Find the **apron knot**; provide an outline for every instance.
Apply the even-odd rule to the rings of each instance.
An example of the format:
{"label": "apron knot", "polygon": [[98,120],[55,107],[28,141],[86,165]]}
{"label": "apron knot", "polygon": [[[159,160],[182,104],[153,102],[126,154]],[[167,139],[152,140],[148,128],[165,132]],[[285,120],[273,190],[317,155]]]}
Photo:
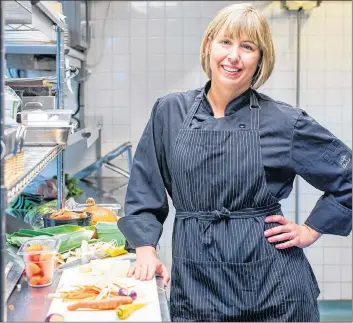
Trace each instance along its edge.
{"label": "apron knot", "polygon": [[221,210],[216,210],[211,212],[214,216],[216,220],[220,220],[229,219],[230,214],[231,212],[227,209],[223,207],[222,208]]}
{"label": "apron knot", "polygon": [[212,235],[209,231],[211,225],[213,221],[221,221],[227,219],[229,219],[231,212],[227,209],[223,207],[222,208],[221,210],[217,210],[206,212],[199,212],[199,215],[203,215],[209,218],[205,224],[204,224],[202,236],[202,240],[204,244],[209,245],[212,243]]}

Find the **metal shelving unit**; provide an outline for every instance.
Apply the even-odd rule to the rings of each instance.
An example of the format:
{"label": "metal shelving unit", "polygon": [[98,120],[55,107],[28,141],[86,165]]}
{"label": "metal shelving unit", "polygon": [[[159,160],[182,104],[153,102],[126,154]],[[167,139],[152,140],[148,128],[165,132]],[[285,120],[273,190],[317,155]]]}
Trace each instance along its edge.
{"label": "metal shelving unit", "polygon": [[52,147],[24,147],[25,170],[21,177],[6,187],[7,195],[6,194],[8,204],[21,193],[26,186],[40,173],[52,160],[56,158],[59,153],[65,148],[63,145],[59,145]]}
{"label": "metal shelving unit", "polygon": [[[5,65],[5,44],[14,48],[30,48],[34,46],[43,46],[44,49],[50,47],[52,52],[55,47],[56,61],[57,91],[57,108],[63,108],[62,93],[64,62],[64,56],[63,35],[65,24],[60,15],[55,12],[47,1],[0,1],[0,108],[0,130],[1,140],[4,140],[4,87]],[[1,208],[0,231],[0,248],[1,252],[0,261],[0,321],[5,323],[7,310],[6,297],[6,280],[5,276],[6,242],[5,238],[6,222],[5,210],[7,206],[53,159],[57,158],[57,165],[58,207],[61,208],[64,202],[64,186],[63,155],[64,145],[59,145],[52,147],[24,147],[25,169],[23,174],[14,182],[5,187],[4,182],[4,164],[1,160]]]}

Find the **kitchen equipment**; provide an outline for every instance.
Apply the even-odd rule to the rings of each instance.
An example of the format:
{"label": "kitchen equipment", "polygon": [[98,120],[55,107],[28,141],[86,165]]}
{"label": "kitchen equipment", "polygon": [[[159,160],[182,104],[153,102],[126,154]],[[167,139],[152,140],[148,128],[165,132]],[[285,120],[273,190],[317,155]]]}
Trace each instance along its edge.
{"label": "kitchen equipment", "polygon": [[71,126],[26,126],[26,132],[24,142],[24,146],[50,146],[61,145],[66,144],[70,133],[72,133],[73,130]]}
{"label": "kitchen equipment", "polygon": [[7,301],[12,292],[18,283],[20,279],[25,268],[25,266],[22,258],[16,254],[17,249],[9,245],[6,246],[5,255],[5,273],[6,285],[5,297],[6,301]]}
{"label": "kitchen equipment", "polygon": [[55,96],[23,96],[22,99],[22,110],[24,111],[30,109],[38,109],[51,110],[55,110],[56,108],[56,103]]}
{"label": "kitchen equipment", "polygon": [[1,159],[2,159],[10,154],[14,152],[15,147],[16,143],[16,139],[17,129],[15,128],[6,128],[8,129],[4,129],[4,141],[1,141]]}
{"label": "kitchen equipment", "polygon": [[71,114],[75,113],[71,110],[58,109],[50,110],[37,110],[29,109],[31,110],[26,110],[19,113],[21,116],[21,120],[22,124],[30,126],[66,126],[70,125]]}
{"label": "kitchen equipment", "polygon": [[65,16],[65,20],[67,24],[68,28],[68,46],[75,49],[82,51],[88,49],[90,36],[89,29],[90,31],[89,22],[89,6],[93,6],[86,0],[79,0],[77,1],[60,1],[62,5],[63,13]]}
{"label": "kitchen equipment", "polygon": [[53,281],[54,271],[56,259],[57,254],[61,243],[61,239],[57,239],[45,238],[41,239],[31,239],[22,244],[17,254],[22,255],[24,260],[26,271],[27,281],[30,287],[43,287],[51,285]]}
{"label": "kitchen equipment", "polygon": [[12,88],[8,86],[5,86],[5,90],[4,107],[5,107],[4,112],[5,118],[9,118],[13,120],[14,121],[16,121],[16,117],[20,106],[21,106],[21,100],[20,98]]}
{"label": "kitchen equipment", "polygon": [[24,154],[22,150],[24,140],[25,130],[24,126],[18,126],[15,128],[8,128],[4,129],[5,137],[4,141],[1,141],[1,159],[4,164],[4,184],[7,186],[21,176],[24,171]]}
{"label": "kitchen equipment", "polygon": [[[96,204],[96,206],[107,208],[111,210],[118,216],[119,216],[119,210],[121,210],[121,205],[119,204]],[[86,204],[75,204],[73,205],[75,209],[80,210],[87,208],[90,205]],[[70,205],[68,205],[69,207],[70,209]]]}
{"label": "kitchen equipment", "polygon": [[76,219],[62,220],[56,219],[52,219],[50,218],[50,214],[46,215],[43,216],[44,227],[51,227],[61,225],[69,224],[74,225],[85,226],[89,226],[91,221],[91,214],[87,212],[87,216],[86,218]]}
{"label": "kitchen equipment", "polygon": [[89,254],[85,255],[81,258],[74,260],[68,262],[59,266],[57,269],[58,270],[65,270],[87,264],[93,260],[98,259],[103,259],[109,257],[109,255],[106,255],[103,257],[98,258],[97,256]]}

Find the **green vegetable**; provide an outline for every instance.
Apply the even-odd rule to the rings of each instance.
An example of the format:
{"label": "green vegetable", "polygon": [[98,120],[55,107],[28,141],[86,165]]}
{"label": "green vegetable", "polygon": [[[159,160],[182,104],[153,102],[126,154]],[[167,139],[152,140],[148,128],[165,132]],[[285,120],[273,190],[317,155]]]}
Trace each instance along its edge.
{"label": "green vegetable", "polygon": [[82,230],[84,229],[82,226],[65,224],[67,225],[61,225],[53,227],[43,228],[44,229],[39,229],[38,232],[42,232],[51,234],[55,235],[60,234],[66,234]]}
{"label": "green vegetable", "polygon": [[117,244],[117,246],[125,246],[126,241],[125,237],[119,229],[116,224],[117,223],[105,222],[97,222],[96,227],[97,235],[100,240],[105,242],[109,242],[113,240],[116,240]]}
{"label": "green vegetable", "polygon": [[[6,240],[10,245],[14,246],[19,247],[24,243],[33,238],[35,237],[31,236],[21,236],[13,234],[12,235],[6,234]],[[38,236],[34,238],[42,237],[47,238],[47,236]]]}
{"label": "green vegetable", "polygon": [[40,236],[44,235],[49,236],[53,236],[54,234],[49,233],[41,231],[30,230],[26,229],[21,229],[17,232],[21,233],[26,234],[33,236]]}
{"label": "green vegetable", "polygon": [[93,235],[94,233],[93,231],[89,230],[84,230],[83,228],[83,230],[66,234],[59,236],[61,243],[59,250],[59,253],[63,253],[73,249],[75,249],[81,246],[82,241],[89,241]]}

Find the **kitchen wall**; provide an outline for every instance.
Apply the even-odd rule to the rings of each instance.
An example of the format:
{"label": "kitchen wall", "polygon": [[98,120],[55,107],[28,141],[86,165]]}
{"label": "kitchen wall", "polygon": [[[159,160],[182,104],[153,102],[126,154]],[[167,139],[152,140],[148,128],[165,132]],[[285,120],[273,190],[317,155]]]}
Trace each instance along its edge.
{"label": "kitchen wall", "polygon": [[[92,45],[88,53],[88,63],[91,73],[85,84],[85,115],[91,117],[103,117],[102,148],[104,154],[126,141],[131,141],[136,146],[149,117],[153,104],[157,98],[173,91],[181,91],[203,86],[206,80],[199,63],[199,47],[204,29],[218,9],[237,1],[92,1]],[[347,1],[325,1],[303,18],[301,38],[300,87],[300,106],[348,145],[352,147],[352,92],[352,60],[352,3]],[[281,8],[280,1],[257,1],[253,3],[261,10],[269,20],[273,34],[277,58],[276,68],[270,79],[259,91],[279,100],[295,105],[296,101],[296,73],[297,37],[296,12],[289,12]],[[327,235],[323,237],[305,251],[312,265],[321,289],[320,299],[352,299],[352,236],[347,238]],[[300,179],[300,222],[304,222],[321,193]],[[166,265],[171,265],[171,237],[173,218],[173,209],[165,225],[160,244],[160,257]],[[77,162],[77,170],[94,161],[95,147],[90,147]],[[288,218],[294,219],[294,194],[282,204]],[[103,170],[103,176],[116,176],[110,170]],[[126,161],[121,157],[116,163],[126,166]]]}

